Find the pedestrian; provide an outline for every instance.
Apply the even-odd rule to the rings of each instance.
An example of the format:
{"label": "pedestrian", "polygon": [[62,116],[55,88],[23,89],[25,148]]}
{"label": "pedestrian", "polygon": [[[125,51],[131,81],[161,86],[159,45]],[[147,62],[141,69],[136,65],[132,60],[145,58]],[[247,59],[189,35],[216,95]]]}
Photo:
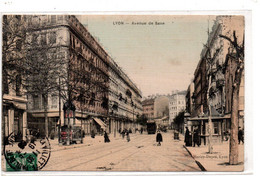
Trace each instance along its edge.
{"label": "pedestrian", "polygon": [[143,132],[143,128],[141,126],[141,130],[140,131],[142,135]]}
{"label": "pedestrian", "polygon": [[85,136],[85,132],[86,131],[82,130],[82,135],[83,139]]}
{"label": "pedestrian", "polygon": [[122,135],[122,139],[124,139],[125,133],[125,129],[121,131],[123,132],[121,133]]}
{"label": "pedestrian", "polygon": [[128,143],[130,140],[130,138],[129,131],[126,131],[126,137]]}
{"label": "pedestrian", "polygon": [[185,141],[185,146],[189,146],[193,145],[191,144],[191,140],[189,139],[191,139],[190,135],[190,131],[189,131],[188,127],[186,127],[185,138],[184,143]]}
{"label": "pedestrian", "polygon": [[193,146],[194,148],[197,143],[198,147],[200,146],[199,134],[199,130],[198,127],[196,127],[193,132]]}
{"label": "pedestrian", "polygon": [[93,130],[91,130],[91,137],[94,138],[95,138],[95,131]]}
{"label": "pedestrian", "polygon": [[243,145],[244,143],[244,133],[243,128],[242,130],[240,126],[238,132],[238,137],[239,145],[242,140]]}
{"label": "pedestrian", "polygon": [[137,133],[138,129],[139,128],[135,128],[135,133]]}
{"label": "pedestrian", "polygon": [[119,133],[120,135],[121,133],[121,129],[120,127],[118,131]]}
{"label": "pedestrian", "polygon": [[106,131],[104,133],[104,141],[105,143],[109,143],[110,141],[110,140]]}
{"label": "pedestrian", "polygon": [[159,130],[157,132],[156,138],[156,142],[158,142],[158,144],[156,145],[161,146],[161,143],[163,140],[162,136]]}

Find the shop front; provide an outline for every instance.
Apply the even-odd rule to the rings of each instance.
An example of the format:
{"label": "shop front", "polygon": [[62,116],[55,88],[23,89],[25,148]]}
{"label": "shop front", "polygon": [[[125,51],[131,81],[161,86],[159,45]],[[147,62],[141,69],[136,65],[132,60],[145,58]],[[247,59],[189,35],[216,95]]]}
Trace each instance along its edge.
{"label": "shop front", "polygon": [[[212,142],[215,143],[219,143],[223,142],[226,138],[226,136],[230,128],[230,117],[224,116],[225,117],[221,116],[219,117],[213,116],[212,118],[211,116],[212,122]],[[207,145],[209,138],[209,117],[192,117],[194,118],[189,118],[187,119],[189,127],[192,133],[197,127],[199,129],[200,135],[201,144]]]}
{"label": "shop front", "polygon": [[2,121],[3,119],[2,124],[4,135],[3,137],[6,138],[11,134],[13,133],[15,137],[15,141],[20,141],[23,139],[25,140],[27,129],[27,118],[26,105],[25,103],[17,102],[3,101],[3,112],[2,117],[3,115]]}

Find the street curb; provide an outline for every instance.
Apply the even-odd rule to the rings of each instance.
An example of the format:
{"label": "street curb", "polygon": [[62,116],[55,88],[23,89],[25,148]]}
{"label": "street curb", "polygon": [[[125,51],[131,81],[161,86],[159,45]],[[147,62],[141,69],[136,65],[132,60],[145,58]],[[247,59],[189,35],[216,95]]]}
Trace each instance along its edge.
{"label": "street curb", "polygon": [[201,170],[202,171],[207,171],[203,165],[198,161],[194,158],[192,154],[189,150],[184,144],[183,146],[189,154],[195,161],[198,166]]}

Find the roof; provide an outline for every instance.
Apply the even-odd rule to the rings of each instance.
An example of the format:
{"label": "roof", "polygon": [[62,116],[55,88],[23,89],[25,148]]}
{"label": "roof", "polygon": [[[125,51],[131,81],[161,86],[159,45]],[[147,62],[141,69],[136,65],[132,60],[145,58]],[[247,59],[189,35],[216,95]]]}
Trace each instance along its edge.
{"label": "roof", "polygon": [[142,100],[142,105],[150,105],[154,104],[154,100],[156,99],[147,99],[143,101]]}

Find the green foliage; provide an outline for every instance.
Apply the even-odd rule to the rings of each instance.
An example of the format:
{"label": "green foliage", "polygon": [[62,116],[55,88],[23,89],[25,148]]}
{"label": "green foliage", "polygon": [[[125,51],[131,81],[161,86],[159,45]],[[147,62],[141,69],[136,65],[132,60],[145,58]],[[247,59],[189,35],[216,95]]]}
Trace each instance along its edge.
{"label": "green foliage", "polygon": [[180,111],[174,120],[174,123],[178,125],[184,123],[184,115],[185,111],[181,111],[181,113]]}
{"label": "green foliage", "polygon": [[148,118],[147,120],[147,117],[144,115],[140,115],[142,116],[137,116],[136,123],[137,123],[141,125],[146,126]]}

